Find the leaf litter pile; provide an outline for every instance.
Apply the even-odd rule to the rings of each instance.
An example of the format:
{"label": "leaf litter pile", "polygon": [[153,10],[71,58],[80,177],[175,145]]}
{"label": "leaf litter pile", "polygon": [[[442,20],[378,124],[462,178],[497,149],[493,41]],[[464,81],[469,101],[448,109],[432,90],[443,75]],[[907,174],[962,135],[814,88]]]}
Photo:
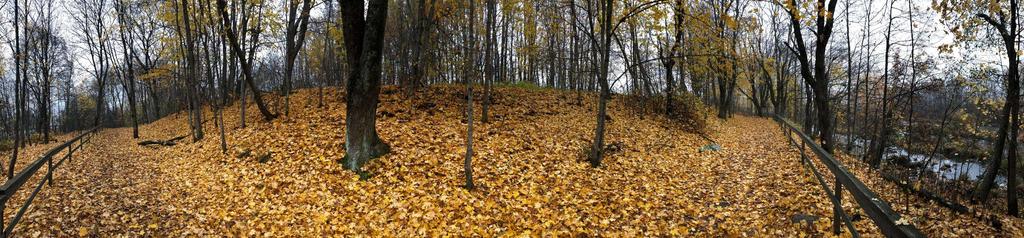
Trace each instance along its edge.
{"label": "leaf litter pile", "polygon": [[[831,236],[831,204],[809,172],[799,162],[799,154],[787,144],[779,127],[770,119],[739,116],[726,121],[712,123],[706,134],[722,147],[718,150],[701,150],[711,142],[662,117],[626,109],[624,99],[616,97],[609,103],[608,146],[603,166],[593,169],[583,159],[594,131],[595,95],[551,90],[496,88],[490,123],[480,123],[480,98],[476,98],[473,170],[478,188],[471,192],[463,188],[462,164],[465,151],[465,96],[458,86],[433,86],[408,97],[385,86],[378,112],[378,132],[393,150],[363,167],[371,176],[363,181],[337,163],[344,154],[344,105],[337,89],[323,90],[323,107],[318,102],[321,94],[314,88],[293,93],[290,114],[269,123],[263,122],[254,105],[247,107],[246,128],[241,128],[238,103],[223,111],[228,149],[223,152],[213,110],[204,112],[205,139],[193,143],[190,136],[173,146],[137,145],[139,140],[165,140],[189,134],[187,114],[179,113],[140,127],[141,139],[131,139],[131,128],[104,129],[56,172],[54,187],[44,187],[15,232],[27,236],[331,236],[362,234],[378,236],[432,236],[448,234],[463,236],[534,235],[673,236]],[[1003,223],[998,230],[976,216],[958,214],[912,196],[906,218],[929,236],[1021,236],[1021,220],[988,214]],[[905,194],[861,165],[847,166],[888,202],[905,201]],[[878,236],[877,230],[846,194],[843,209],[861,218],[855,225],[863,235]],[[18,168],[59,142],[31,146],[21,154]],[[22,189],[4,212],[9,219],[27,195]]]}

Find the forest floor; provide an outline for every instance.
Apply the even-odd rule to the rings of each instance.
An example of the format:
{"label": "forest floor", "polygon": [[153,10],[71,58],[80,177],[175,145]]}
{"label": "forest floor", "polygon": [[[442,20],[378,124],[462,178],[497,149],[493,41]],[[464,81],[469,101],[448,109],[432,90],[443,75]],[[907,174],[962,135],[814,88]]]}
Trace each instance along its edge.
{"label": "forest floor", "polygon": [[[15,232],[21,236],[334,236],[354,234],[381,236],[420,236],[446,234],[465,236],[531,235],[674,236],[830,236],[831,205],[810,173],[802,168],[797,151],[788,146],[778,126],[770,119],[742,116],[710,123],[707,135],[722,145],[721,151],[698,151],[710,142],[663,117],[625,108],[626,99],[616,97],[610,105],[607,141],[613,145],[601,167],[592,169],[582,158],[594,130],[594,96],[585,93],[579,102],[573,92],[516,88],[497,88],[491,123],[475,123],[473,168],[478,190],[463,189],[462,163],[465,150],[464,96],[459,86],[434,86],[407,98],[388,87],[382,95],[377,127],[382,138],[393,147],[391,153],[371,162],[364,168],[373,176],[364,182],[336,162],[342,155],[344,106],[337,90],[325,89],[323,107],[318,107],[318,89],[301,90],[292,95],[289,115],[269,123],[262,121],[254,105],[248,105],[247,127],[241,129],[238,104],[225,110],[227,152],[221,150],[219,132],[212,118],[205,123],[206,138],[196,143],[187,138],[174,146],[137,146],[141,139],[166,139],[188,134],[186,114],[175,114],[140,127],[141,138],[131,139],[131,128],[104,129],[55,173],[54,187],[44,187]],[[859,177],[928,236],[947,237],[1024,236],[1022,220],[998,215],[961,215],[913,197],[908,201],[904,193],[852,159],[844,158]],[[20,158],[34,158],[57,143],[29,146]],[[880,236],[867,218],[855,223],[860,232],[868,236]],[[27,190],[23,190],[8,204],[21,204]],[[843,206],[854,214],[860,213],[849,198]],[[793,222],[796,217],[812,217],[812,224]],[[1002,221],[996,229],[980,216]],[[10,218],[16,209],[8,206],[4,214]],[[897,201],[909,203],[906,213]],[[19,168],[29,159],[20,159]]]}

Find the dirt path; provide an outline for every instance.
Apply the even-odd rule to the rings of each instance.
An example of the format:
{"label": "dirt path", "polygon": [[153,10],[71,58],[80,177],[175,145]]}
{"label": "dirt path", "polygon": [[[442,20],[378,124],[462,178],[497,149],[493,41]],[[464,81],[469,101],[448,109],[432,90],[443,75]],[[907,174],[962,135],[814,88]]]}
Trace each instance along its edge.
{"label": "dirt path", "polygon": [[[16,227],[15,232],[18,236],[36,236],[59,237],[86,235],[90,234],[139,236],[170,231],[161,224],[168,214],[162,203],[156,199],[158,194],[167,192],[167,188],[160,184],[161,176],[155,162],[142,155],[130,137],[130,129],[107,129],[100,132],[69,160],[56,170],[53,186],[46,186],[40,191],[25,217]],[[22,204],[24,194],[30,192],[35,183],[46,172],[44,167],[19,193],[18,197],[8,204]],[[18,208],[9,207],[4,211],[9,219]]]}

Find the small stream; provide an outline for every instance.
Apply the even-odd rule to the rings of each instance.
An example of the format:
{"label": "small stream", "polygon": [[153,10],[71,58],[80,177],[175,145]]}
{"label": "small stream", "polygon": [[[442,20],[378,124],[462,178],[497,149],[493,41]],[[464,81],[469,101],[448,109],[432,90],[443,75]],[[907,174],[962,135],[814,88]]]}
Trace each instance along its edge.
{"label": "small stream", "polygon": [[[936,154],[935,156],[927,166],[928,170],[943,177],[948,180],[966,180],[974,182],[980,180],[986,169],[986,165],[976,159],[957,159],[947,158],[940,154]],[[922,165],[928,161],[928,155],[924,154],[911,154],[903,148],[896,146],[888,147],[883,157],[883,162],[888,161],[894,158],[903,157],[908,158],[911,164],[917,164]],[[870,141],[854,137],[852,154],[859,155],[864,153]],[[1000,188],[1005,188],[1007,183],[1007,178],[1003,175],[997,175],[995,182]],[[846,135],[840,134],[836,134],[836,143],[845,146],[847,139]]]}

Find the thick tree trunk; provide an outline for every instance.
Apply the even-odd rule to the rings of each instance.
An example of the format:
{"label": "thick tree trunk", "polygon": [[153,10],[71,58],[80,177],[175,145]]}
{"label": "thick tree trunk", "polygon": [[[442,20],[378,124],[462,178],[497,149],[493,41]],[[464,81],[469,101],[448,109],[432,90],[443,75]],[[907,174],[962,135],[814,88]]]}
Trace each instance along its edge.
{"label": "thick tree trunk", "polygon": [[[813,74],[811,70],[811,64],[807,54],[807,48],[803,42],[802,29],[798,17],[798,13],[788,10],[787,11],[791,18],[791,25],[797,47],[796,55],[800,63],[800,70],[802,78],[809,84],[813,93],[813,98],[815,108],[817,112],[818,130],[821,141],[820,144],[828,153],[834,153],[833,126],[829,97],[829,76],[827,71],[826,58],[827,45],[832,33],[834,21],[832,17],[824,16],[828,13],[835,12],[836,0],[818,0],[817,5],[824,7],[827,5],[826,11],[819,12],[815,18],[816,34],[814,53]],[[796,0],[790,0],[790,3],[796,5]]]}
{"label": "thick tree trunk", "polygon": [[[346,157],[344,161],[345,168],[361,173],[361,166],[365,163],[388,152],[389,146],[380,139],[375,126],[375,116],[379,98],[380,89],[383,36],[386,24],[388,0],[371,0],[368,7],[365,25],[360,27],[362,31],[353,31],[353,25],[361,23],[356,19],[362,19],[361,7],[349,7],[353,6],[361,6],[361,0],[340,0],[343,8],[346,42],[350,59],[354,56],[358,64],[350,61],[350,65],[358,65],[352,68],[353,73],[347,85],[346,106]],[[360,46],[358,51],[352,51],[357,42]],[[362,52],[359,54],[352,54],[352,52]]]}
{"label": "thick tree trunk", "polygon": [[728,96],[732,91],[728,91],[728,79],[724,78],[728,76],[718,76],[719,78],[717,83],[718,89],[718,101],[717,106],[718,112],[717,117],[720,119],[728,119],[730,114],[729,111],[728,100]]}
{"label": "thick tree trunk", "polygon": [[[775,73],[777,81],[775,85],[773,102],[774,108],[774,112],[776,115],[783,116],[787,115],[788,103],[788,96],[787,88],[788,83],[785,77],[786,77],[784,68],[788,68],[788,64],[782,62],[781,67],[777,68]],[[777,56],[781,54],[781,52],[777,52]]]}
{"label": "thick tree trunk", "polygon": [[149,92],[151,101],[154,108],[154,114],[157,118],[161,117],[160,102],[158,93],[156,87],[156,85],[147,83],[147,88],[149,88]]}
{"label": "thick tree trunk", "polygon": [[190,110],[193,112],[190,114],[191,118],[193,134],[193,141],[199,141],[203,139],[204,135],[202,125],[202,105],[200,99],[202,91],[199,86],[199,61],[196,49],[196,41],[198,37],[193,35],[192,23],[190,20],[189,8],[191,7],[189,2],[182,0],[181,4],[183,32],[179,32],[179,36],[185,37],[183,41],[184,47],[187,74],[186,77],[189,97]]}
{"label": "thick tree trunk", "polygon": [[96,114],[94,118],[94,126],[101,126],[101,119],[104,113],[103,113],[105,106],[105,89],[104,91],[105,85],[105,76],[98,76],[97,84],[98,90],[96,109]]}
{"label": "thick tree trunk", "polygon": [[994,185],[994,182],[1000,168],[1000,163],[1003,159],[1004,151],[1004,147],[1010,122],[1010,118],[1011,106],[1005,102],[999,118],[999,127],[997,131],[997,137],[992,151],[989,155],[989,160],[985,170],[985,172],[975,192],[975,197],[980,200],[987,200],[991,190]]}
{"label": "thick tree trunk", "polygon": [[[818,21],[818,30],[819,34],[816,41],[814,70],[815,68],[815,82],[813,86],[820,136],[821,141],[820,143],[823,149],[830,154],[834,153],[833,125],[829,94],[830,79],[827,70],[826,56],[827,46],[832,30],[832,19],[825,23],[824,16],[819,16]],[[836,7],[835,0],[831,0],[829,12]]]}
{"label": "thick tree trunk", "polygon": [[975,194],[976,198],[983,200],[987,199],[999,169],[999,164],[1001,160],[1004,144],[1008,144],[1007,153],[1007,213],[1012,216],[1018,216],[1019,211],[1016,191],[1017,185],[1017,140],[1019,128],[1020,87],[1018,55],[1016,49],[1018,6],[1016,0],[1011,0],[1010,19],[1006,22],[998,22],[983,14],[977,14],[996,28],[1002,38],[1007,54],[1008,65],[1007,84],[1007,99],[1000,120],[1000,126],[996,143],[988,166]]}
{"label": "thick tree trunk", "polygon": [[815,65],[816,77],[817,82],[812,88],[814,92],[814,103],[816,107],[817,117],[822,148],[831,155],[834,151],[834,144],[831,111],[829,100],[829,79],[826,73],[825,56],[825,43],[820,43],[816,49]]}

